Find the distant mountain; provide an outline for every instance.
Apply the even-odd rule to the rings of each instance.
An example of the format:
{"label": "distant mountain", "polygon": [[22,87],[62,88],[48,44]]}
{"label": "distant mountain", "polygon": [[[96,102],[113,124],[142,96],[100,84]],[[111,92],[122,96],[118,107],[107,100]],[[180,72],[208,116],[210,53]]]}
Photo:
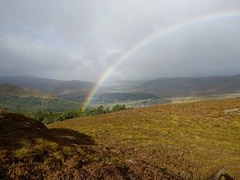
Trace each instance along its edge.
{"label": "distant mountain", "polygon": [[188,77],[166,78],[159,78],[145,83],[140,87],[138,88],[137,92],[151,93],[159,97],[169,97],[192,96],[203,96],[215,94],[220,94],[235,93],[240,92],[240,75],[234,75],[236,76],[222,77],[214,77],[192,78]]}
{"label": "distant mountain", "polygon": [[[162,98],[180,97],[187,96],[209,96],[213,95],[239,93],[240,91],[240,75],[234,75],[236,76],[220,77],[205,77],[197,78],[187,77],[165,78],[160,78],[153,80],[145,82],[146,81],[128,81],[124,82],[122,81],[106,86],[100,88],[95,96],[95,101],[104,101],[100,98],[104,96],[105,103],[108,97],[113,101],[121,99],[136,99],[136,95],[139,99],[139,93],[145,97],[144,93],[151,94],[151,96]],[[47,92],[56,96],[63,99],[82,103],[85,100],[89,93],[95,85],[94,83],[81,81],[66,81],[34,77],[30,76],[7,76],[3,77],[0,77],[0,83],[6,83],[12,85],[24,87],[26,88],[37,89]],[[126,98],[119,96],[127,96]],[[128,96],[131,95],[131,98]]]}
{"label": "distant mountain", "polygon": [[12,112],[18,112],[22,113],[31,112],[46,111],[61,112],[71,110],[75,111],[81,107],[81,103],[72,102],[58,98],[53,95],[49,93],[44,92],[41,90],[32,89],[15,86],[10,85],[6,84],[0,84],[0,109],[6,110]]}
{"label": "distant mountain", "polygon": [[57,80],[53,79],[41,78],[30,76],[3,76],[1,77],[0,78],[0,83],[3,84],[3,83],[18,86],[24,87],[26,88],[37,89],[53,94],[58,97],[68,100],[70,100],[80,102],[84,101],[84,100],[90,91],[94,86],[95,84],[90,82],[78,81],[77,80],[69,81]]}

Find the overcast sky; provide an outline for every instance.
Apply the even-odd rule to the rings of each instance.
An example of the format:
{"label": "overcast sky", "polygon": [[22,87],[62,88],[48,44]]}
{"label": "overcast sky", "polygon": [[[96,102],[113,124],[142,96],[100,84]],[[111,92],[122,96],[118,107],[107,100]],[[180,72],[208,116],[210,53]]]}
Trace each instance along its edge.
{"label": "overcast sky", "polygon": [[67,80],[79,80],[97,82],[101,75],[109,69],[119,58],[142,40],[154,33],[159,32],[169,27],[199,18],[219,14],[239,12],[239,15],[216,18],[193,23],[160,36],[136,51],[118,65],[110,75],[109,79],[122,80],[154,79],[161,77],[192,76],[216,76],[240,74],[240,0],[234,0],[109,0],[43,0],[39,1],[27,0],[0,0],[0,76],[11,75],[28,75]]}

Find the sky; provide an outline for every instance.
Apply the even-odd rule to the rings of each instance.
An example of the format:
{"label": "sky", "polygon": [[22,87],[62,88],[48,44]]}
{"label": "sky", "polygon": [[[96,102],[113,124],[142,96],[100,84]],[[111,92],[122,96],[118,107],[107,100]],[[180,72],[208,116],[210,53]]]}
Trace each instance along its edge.
{"label": "sky", "polygon": [[[0,0],[0,76],[25,75],[66,80],[78,80],[96,82],[107,72],[111,72],[103,77],[107,82],[125,80],[149,80],[164,77],[181,77],[226,76],[240,74],[240,0],[234,0],[127,0],[70,0],[43,0],[39,1],[27,0]],[[178,25],[183,25],[179,28],[173,28],[168,33],[162,34],[138,47],[139,43],[157,33]],[[206,18],[217,15],[234,13],[235,15],[224,16],[213,18]],[[201,18],[205,20],[199,21],[193,21]],[[190,21],[194,23],[185,24]]]}

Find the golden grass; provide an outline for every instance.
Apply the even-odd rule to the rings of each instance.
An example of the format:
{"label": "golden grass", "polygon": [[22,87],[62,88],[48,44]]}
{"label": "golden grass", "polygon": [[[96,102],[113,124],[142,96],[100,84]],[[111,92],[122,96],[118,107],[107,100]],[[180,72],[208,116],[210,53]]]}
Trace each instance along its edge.
{"label": "golden grass", "polygon": [[143,161],[149,164],[153,171],[156,167],[176,177],[180,177],[184,179],[192,179],[205,178],[209,176],[220,167],[225,166],[228,174],[239,179],[240,177],[240,114],[238,110],[232,110],[240,108],[240,99],[232,99],[228,100],[195,102],[187,103],[166,105],[142,108],[138,108],[130,110],[103,115],[80,118],[68,120],[48,125],[47,128],[67,128],[90,136],[98,144],[114,152],[120,152],[107,159],[108,162],[113,163],[124,164],[130,168]]}
{"label": "golden grass", "polygon": [[166,105],[134,109],[101,115],[73,119],[47,125],[48,129],[40,122],[23,116],[16,113],[9,113],[0,110],[0,179],[97,179],[204,179],[211,176],[215,171],[224,166],[226,170],[226,174],[230,175],[233,179],[240,179],[240,99],[228,99],[230,100],[208,101]]}

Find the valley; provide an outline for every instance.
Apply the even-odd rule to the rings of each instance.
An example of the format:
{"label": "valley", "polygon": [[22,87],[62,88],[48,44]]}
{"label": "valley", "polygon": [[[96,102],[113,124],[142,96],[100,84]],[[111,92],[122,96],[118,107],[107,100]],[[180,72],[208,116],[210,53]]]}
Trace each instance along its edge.
{"label": "valley", "polygon": [[[205,77],[191,78],[187,77],[167,78],[159,78],[154,80],[144,81],[123,81],[112,83],[99,87],[98,91],[93,96],[90,104],[90,108],[97,108],[98,106],[111,107],[118,104],[124,104],[128,107],[138,107],[151,106],[165,104],[189,102],[208,100],[216,100],[240,97],[240,75],[233,75],[235,76],[213,77]],[[2,76],[0,79],[0,83],[3,83],[20,87],[41,90],[49,96],[53,96],[70,101],[76,102],[82,104],[85,102],[90,92],[97,85],[91,82],[77,81],[66,81],[34,77],[30,76]],[[0,95],[4,92],[0,91]],[[14,93],[17,97],[18,94]]]}

